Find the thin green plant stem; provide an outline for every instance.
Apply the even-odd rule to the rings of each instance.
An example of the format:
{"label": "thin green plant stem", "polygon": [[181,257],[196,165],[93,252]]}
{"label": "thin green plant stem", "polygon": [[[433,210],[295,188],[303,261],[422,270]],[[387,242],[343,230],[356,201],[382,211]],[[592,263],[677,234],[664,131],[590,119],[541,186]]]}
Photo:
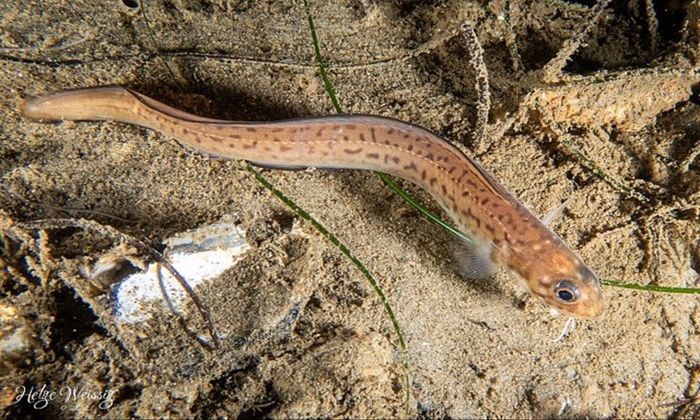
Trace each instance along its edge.
{"label": "thin green plant stem", "polygon": [[[633,197],[642,202],[649,203],[649,199],[637,191],[617,181],[613,178],[605,173],[597,164],[580,151],[568,140],[564,140],[562,143],[575,157],[581,165],[587,167],[605,182],[626,196]],[[651,292],[673,293],[680,294],[700,294],[700,288],[671,287],[654,285],[642,285],[609,279],[601,279],[601,285]]]}
{"label": "thin green plant stem", "polygon": [[326,91],[330,98],[334,108],[337,113],[341,113],[343,112],[327,73],[327,66],[320,52],[320,48],[314,22],[309,0],[304,0],[304,4],[313,45],[315,58],[318,63],[319,71]]}
{"label": "thin green plant stem", "polygon": [[678,287],[654,285],[639,285],[639,284],[623,282],[614,280],[607,279],[605,280],[600,280],[603,285],[621,288],[651,292],[679,294],[693,294],[700,295],[700,288],[692,288]]}
{"label": "thin green plant stem", "polygon": [[[422,214],[429,220],[440,226],[460,239],[468,243],[472,243],[475,241],[472,238],[441,219],[436,215],[430,211],[422,212]],[[398,194],[408,203],[415,208],[420,210],[423,206],[421,203],[399,186],[393,178],[383,173],[377,173],[381,176],[385,176],[384,180],[387,186]]]}
{"label": "thin green plant stem", "polygon": [[384,307],[390,318],[402,349],[405,350],[406,346],[405,341],[396,316],[385,294],[374,276],[343,242],[323,225],[307,212],[270,183],[261,173],[248,164],[247,167],[248,171],[252,173],[259,182],[281,201],[296,213],[302,218],[310,222],[314,228],[342,252],[362,273],[370,283],[379,297]]}

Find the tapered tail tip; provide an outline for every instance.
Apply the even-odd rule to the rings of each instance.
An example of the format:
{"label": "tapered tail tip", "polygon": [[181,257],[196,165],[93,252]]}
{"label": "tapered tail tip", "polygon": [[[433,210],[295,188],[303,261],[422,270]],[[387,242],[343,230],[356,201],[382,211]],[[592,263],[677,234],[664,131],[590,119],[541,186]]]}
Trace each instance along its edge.
{"label": "tapered tail tip", "polygon": [[46,102],[44,98],[38,96],[30,95],[23,100],[19,109],[21,115],[26,118],[33,121],[48,123],[61,121],[55,115],[51,115],[46,112],[45,102]]}

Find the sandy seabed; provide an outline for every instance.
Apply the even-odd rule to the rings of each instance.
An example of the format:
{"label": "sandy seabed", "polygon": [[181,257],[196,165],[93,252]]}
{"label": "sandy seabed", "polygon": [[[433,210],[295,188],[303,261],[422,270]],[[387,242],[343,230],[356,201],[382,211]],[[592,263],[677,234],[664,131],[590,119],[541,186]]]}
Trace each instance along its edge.
{"label": "sandy seabed", "polygon": [[[0,4],[1,148],[0,238],[2,246],[0,284],[0,408],[8,418],[40,414],[85,417],[458,417],[695,417],[700,415],[700,308],[698,296],[641,292],[606,286],[607,312],[596,321],[579,321],[569,336],[556,341],[566,321],[529,295],[506,269],[486,281],[466,281],[454,273],[450,259],[450,235],[424,219],[371,173],[356,171],[264,171],[264,176],[340,238],[377,278],[395,312],[406,343],[405,355],[381,301],[361,272],[334,246],[262,186],[240,161],[216,160],[183,148],[174,140],[142,128],[110,122],[39,125],[17,114],[22,97],[72,87],[121,84],[193,113],[227,120],[268,120],[334,113],[319,76],[302,1],[148,0],[140,10],[137,1],[17,1]],[[700,108],[698,97],[700,50],[700,2],[613,2],[593,18],[591,5],[564,1],[506,2],[340,0],[313,2],[312,9],[330,77],[345,112],[385,115],[421,125],[464,147],[539,216],[571,198],[565,213],[552,227],[604,279],[682,287],[700,287]],[[96,284],[87,272],[100,257],[145,265],[149,258],[128,236],[157,248],[173,234],[224,220],[245,231],[250,250],[229,271],[194,290],[211,317],[221,344],[212,351],[199,344],[166,307],[152,308],[155,317],[133,325],[118,321],[114,308],[115,284]],[[485,141],[475,141],[478,96],[468,47],[459,27],[466,21],[473,26],[484,51],[492,101]],[[187,329],[207,337],[206,327],[191,303],[184,312]],[[44,218],[61,227],[41,230],[28,225]],[[433,208],[437,207],[423,191],[401,183]]]}

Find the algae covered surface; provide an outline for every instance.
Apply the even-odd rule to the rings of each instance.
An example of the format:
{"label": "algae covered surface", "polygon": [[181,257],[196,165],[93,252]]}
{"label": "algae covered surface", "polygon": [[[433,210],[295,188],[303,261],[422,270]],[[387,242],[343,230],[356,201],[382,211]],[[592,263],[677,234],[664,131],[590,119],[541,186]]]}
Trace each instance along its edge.
{"label": "algae covered surface", "polygon": [[[122,84],[186,111],[219,119],[258,121],[332,114],[334,110],[320,78],[303,1],[18,1],[0,4],[1,173],[0,216],[0,408],[5,416],[154,417],[266,416],[271,417],[692,417],[700,414],[700,301],[697,295],[662,294],[603,286],[608,308],[600,320],[580,321],[564,338],[559,336],[566,322],[525,291],[513,274],[503,270],[485,281],[465,280],[455,273],[451,259],[451,235],[427,221],[372,173],[346,170],[262,171],[271,183],[337,236],[377,279],[393,309],[405,341],[405,353],[383,303],[360,271],[328,240],[266,189],[241,161],[215,159],[188,150],[170,138],[142,128],[110,122],[37,124],[22,118],[18,107],[26,96],[75,87]],[[700,1],[522,2],[336,0],[310,2],[330,80],[345,112],[389,116],[424,126],[464,148],[540,217],[569,199],[565,212],[551,226],[603,279],[678,287],[700,287],[700,74]],[[96,263],[107,261],[139,272],[155,260],[147,247],[167,253],[163,243],[176,234],[209,226],[230,226],[245,233],[246,248],[227,271],[193,289],[217,336],[216,348],[206,321],[192,299],[176,314],[165,305],[153,305],[143,321],[126,323],[118,317],[118,280],[94,276]],[[464,37],[462,24],[470,23],[483,49],[491,103],[485,135],[479,136],[477,73],[471,63],[475,45]],[[437,212],[429,196],[408,183],[399,183]]]}

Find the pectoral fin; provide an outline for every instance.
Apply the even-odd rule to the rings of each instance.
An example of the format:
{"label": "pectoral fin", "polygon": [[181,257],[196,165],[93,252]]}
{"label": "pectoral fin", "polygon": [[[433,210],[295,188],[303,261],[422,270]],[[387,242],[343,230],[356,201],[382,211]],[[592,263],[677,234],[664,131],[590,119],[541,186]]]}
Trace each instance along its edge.
{"label": "pectoral fin", "polygon": [[481,279],[489,277],[497,271],[498,267],[492,258],[493,244],[489,241],[476,238],[471,244],[461,239],[457,239],[451,249],[453,257],[455,271],[456,271],[465,278],[470,279]]}

